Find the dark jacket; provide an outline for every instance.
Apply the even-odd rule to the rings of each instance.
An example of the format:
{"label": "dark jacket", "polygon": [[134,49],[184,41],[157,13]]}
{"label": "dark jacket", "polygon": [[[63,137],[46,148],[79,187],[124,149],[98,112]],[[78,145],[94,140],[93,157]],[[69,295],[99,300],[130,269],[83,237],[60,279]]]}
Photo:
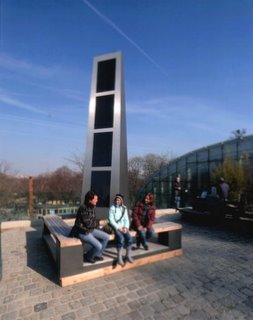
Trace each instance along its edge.
{"label": "dark jacket", "polygon": [[152,226],[154,222],[155,218],[155,210],[156,210],[155,206],[145,206],[142,202],[138,202],[132,211],[132,221],[131,226],[133,229],[137,229],[138,227],[142,226],[145,228],[150,229]]}
{"label": "dark jacket", "polygon": [[79,233],[86,234],[90,233],[91,232],[96,228],[99,226],[99,220],[96,219],[95,207],[93,206],[87,206],[84,204],[79,207],[79,208],[77,212],[75,223],[71,231],[69,236],[72,237],[77,237]]}
{"label": "dark jacket", "polygon": [[174,198],[176,196],[180,196],[181,194],[182,189],[181,188],[181,182],[176,182],[175,181],[173,190],[174,192]]}

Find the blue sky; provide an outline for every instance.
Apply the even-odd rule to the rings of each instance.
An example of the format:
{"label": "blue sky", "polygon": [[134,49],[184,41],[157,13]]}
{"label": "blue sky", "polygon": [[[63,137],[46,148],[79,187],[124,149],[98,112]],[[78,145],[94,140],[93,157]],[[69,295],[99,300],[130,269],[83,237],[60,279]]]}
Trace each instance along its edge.
{"label": "blue sky", "polygon": [[12,169],[23,175],[33,175],[52,171],[63,165],[72,165],[66,160],[73,154],[81,154],[85,152],[87,120],[93,57],[121,50],[124,56],[128,151],[128,157],[144,155],[148,153],[182,155],[192,150],[230,138],[232,130],[245,128],[248,134],[253,134],[253,63],[253,1],[248,0],[44,0],[0,0],[0,161],[7,161]]}

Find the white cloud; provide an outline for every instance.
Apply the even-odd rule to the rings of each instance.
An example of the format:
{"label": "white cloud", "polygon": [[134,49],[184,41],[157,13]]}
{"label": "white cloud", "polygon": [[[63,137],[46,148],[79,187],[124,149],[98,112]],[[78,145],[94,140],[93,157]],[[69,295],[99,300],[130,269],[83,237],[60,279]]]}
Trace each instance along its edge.
{"label": "white cloud", "polygon": [[[131,149],[131,153],[143,154],[152,150],[158,153],[170,151],[176,154],[181,155],[187,152],[212,144],[229,139],[232,131],[238,128],[246,128],[248,134],[253,131],[253,127],[251,119],[246,113],[239,113],[226,108],[222,108],[220,104],[214,101],[212,102],[185,96],[172,96],[161,98],[153,98],[149,100],[139,102],[129,103],[127,107],[129,145],[134,145]],[[148,137],[150,147],[144,146],[143,141],[146,141]]]}
{"label": "white cloud", "polygon": [[30,76],[38,78],[47,78],[51,76],[57,72],[59,68],[57,66],[49,67],[42,66],[33,64],[28,61],[19,59],[16,59],[10,56],[4,54],[0,54],[0,68],[8,70],[17,73],[22,73],[27,74]]}
{"label": "white cloud", "polygon": [[4,121],[6,123],[14,122],[19,123],[29,124],[37,127],[40,126],[50,128],[55,128],[64,131],[67,129],[65,128],[71,129],[73,132],[73,129],[77,129],[77,130],[86,128],[85,123],[83,124],[70,121],[66,121],[59,119],[59,120],[48,117],[43,120],[34,119],[34,118],[24,117],[9,115],[8,114],[2,115],[0,113],[0,120]]}
{"label": "white cloud", "polygon": [[[0,70],[2,70],[2,79],[6,79],[7,81],[2,81],[2,85],[6,85],[6,83],[12,81],[12,83],[16,82],[22,85],[27,85],[36,88],[48,91],[59,96],[67,98],[81,102],[83,102],[88,98],[86,93],[76,89],[76,87],[80,82],[80,78],[81,76],[83,81],[84,74],[80,74],[80,69],[75,69],[63,67],[59,65],[46,67],[39,65],[34,64],[22,59],[16,59],[10,56],[4,54],[0,54]],[[73,81],[71,81],[71,86],[68,80],[73,78],[76,80],[76,84],[75,89],[72,89]],[[33,79],[36,78],[36,81]]]}

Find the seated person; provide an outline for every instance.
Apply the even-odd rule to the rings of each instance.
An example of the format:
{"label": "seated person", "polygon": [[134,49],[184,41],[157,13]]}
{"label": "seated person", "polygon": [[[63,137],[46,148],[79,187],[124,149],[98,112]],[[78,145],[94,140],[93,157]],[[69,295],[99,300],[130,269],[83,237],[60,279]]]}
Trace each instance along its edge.
{"label": "seated person", "polygon": [[85,242],[90,245],[90,249],[84,255],[84,260],[88,262],[93,264],[97,261],[102,261],[103,259],[102,255],[106,247],[109,240],[109,235],[101,230],[97,229],[105,224],[103,220],[97,220],[96,217],[95,207],[98,201],[98,197],[93,191],[89,191],[85,196],[84,204],[80,206],[77,212],[76,219],[73,227],[69,236],[79,238],[82,242],[84,247]]}
{"label": "seated person", "polygon": [[136,247],[132,248],[135,250],[139,249],[141,244],[143,246],[145,250],[148,250],[147,239],[151,238],[153,234],[153,230],[152,225],[154,224],[155,218],[155,211],[156,209],[154,205],[154,195],[151,193],[147,193],[144,198],[142,202],[137,202],[136,206],[133,208],[132,215],[132,219],[131,228],[137,232],[136,237]]}
{"label": "seated person", "polygon": [[126,260],[131,263],[133,263],[133,260],[131,256],[132,240],[131,236],[129,232],[129,219],[128,215],[127,208],[123,203],[123,194],[116,194],[114,201],[114,204],[110,207],[109,212],[109,222],[114,230],[116,238],[117,244],[117,263],[122,266],[124,266],[124,262],[122,256],[122,252],[124,247],[126,247]]}

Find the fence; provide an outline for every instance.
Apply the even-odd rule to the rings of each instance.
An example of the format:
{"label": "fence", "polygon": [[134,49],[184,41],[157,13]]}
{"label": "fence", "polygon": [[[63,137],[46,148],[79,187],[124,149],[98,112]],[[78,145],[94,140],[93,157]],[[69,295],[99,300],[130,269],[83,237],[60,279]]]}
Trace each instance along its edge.
{"label": "fence", "polygon": [[[51,200],[37,201],[38,197],[35,196],[33,202],[29,201],[28,194],[0,192],[0,222],[6,221],[21,220],[25,220],[34,218],[40,215],[51,214],[51,213],[63,215],[72,215],[76,213],[78,208],[80,204],[76,194],[72,201],[70,200],[67,202],[63,200],[54,200],[51,196]],[[62,194],[58,194],[59,197],[56,197],[56,199],[61,199]],[[43,195],[45,199],[46,199],[46,195]],[[68,197],[71,198],[71,196]]]}

